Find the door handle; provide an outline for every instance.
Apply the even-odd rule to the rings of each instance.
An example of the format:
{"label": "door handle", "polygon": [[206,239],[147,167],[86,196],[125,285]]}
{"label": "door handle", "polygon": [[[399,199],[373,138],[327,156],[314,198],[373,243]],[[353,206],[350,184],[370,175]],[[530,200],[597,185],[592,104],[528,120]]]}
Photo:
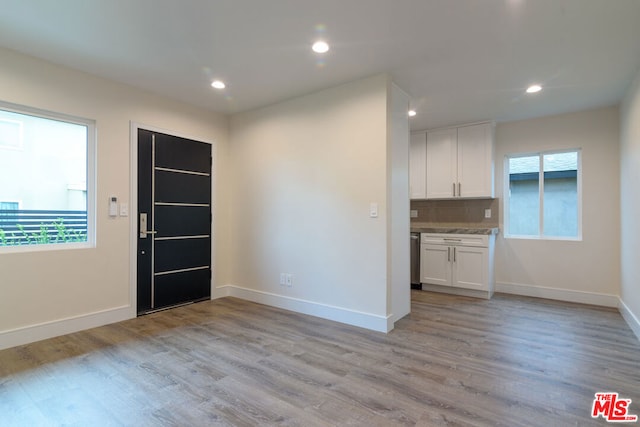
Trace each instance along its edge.
{"label": "door handle", "polygon": [[156,234],[157,232],[158,231],[147,230],[147,213],[140,213],[140,231],[139,238],[143,238],[142,239],[146,238],[148,234]]}

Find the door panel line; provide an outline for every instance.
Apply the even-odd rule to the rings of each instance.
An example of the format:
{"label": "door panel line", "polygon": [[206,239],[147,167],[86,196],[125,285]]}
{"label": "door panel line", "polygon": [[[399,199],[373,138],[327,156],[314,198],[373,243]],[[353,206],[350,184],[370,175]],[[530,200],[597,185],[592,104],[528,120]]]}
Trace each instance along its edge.
{"label": "door panel line", "polygon": [[155,276],[160,276],[179,273],[209,269],[210,267],[208,264],[207,266],[203,266],[190,268],[181,269],[165,271],[161,272],[154,273]]}
{"label": "door panel line", "polygon": [[158,241],[175,240],[192,239],[196,239],[207,238],[212,237],[209,235],[185,235],[181,236],[177,236],[163,237],[158,237],[154,240]]}
{"label": "door panel line", "polygon": [[[151,309],[155,309],[155,240],[155,236],[153,233],[151,236],[151,305]],[[152,202],[155,202],[155,132],[152,135],[152,148],[151,159],[152,163],[151,174],[151,198]],[[155,223],[155,203],[152,203],[151,206],[152,226],[152,230],[156,230]]]}
{"label": "door panel line", "polygon": [[155,202],[154,205],[157,206],[175,206],[196,207],[210,207],[210,204],[194,203],[190,203],[170,202]]}
{"label": "door panel line", "polygon": [[160,167],[153,168],[157,171],[162,171],[169,172],[186,174],[193,175],[204,176],[209,177],[210,175],[209,173],[205,173],[201,172],[186,170],[168,168]]}

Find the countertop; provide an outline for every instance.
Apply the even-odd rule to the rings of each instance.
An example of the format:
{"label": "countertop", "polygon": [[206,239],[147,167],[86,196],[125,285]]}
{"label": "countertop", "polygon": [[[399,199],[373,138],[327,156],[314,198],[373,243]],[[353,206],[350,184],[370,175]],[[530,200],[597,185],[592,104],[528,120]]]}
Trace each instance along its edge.
{"label": "countertop", "polygon": [[493,227],[487,224],[459,223],[434,223],[412,222],[410,224],[411,232],[428,233],[466,234],[495,235],[499,233],[499,227]]}

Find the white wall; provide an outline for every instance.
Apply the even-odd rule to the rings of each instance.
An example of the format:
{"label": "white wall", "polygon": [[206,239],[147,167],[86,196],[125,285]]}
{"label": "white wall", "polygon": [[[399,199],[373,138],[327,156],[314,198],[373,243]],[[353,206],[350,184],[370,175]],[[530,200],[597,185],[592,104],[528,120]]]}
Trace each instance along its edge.
{"label": "white wall", "polygon": [[621,227],[622,231],[621,240],[621,311],[640,339],[640,191],[638,187],[640,183],[640,72],[639,72],[625,99],[621,109],[621,148],[620,155],[621,169],[620,173],[621,189]]}
{"label": "white wall", "polygon": [[[387,76],[379,75],[232,117],[230,153],[231,163],[231,198],[230,227],[232,238],[229,248],[232,261],[230,279],[226,290],[229,294],[331,319],[379,330],[387,330],[387,224],[389,212],[387,196]],[[279,286],[280,273],[294,274],[293,287]],[[379,218],[369,218],[370,203],[378,203]]]}
{"label": "white wall", "polygon": [[495,157],[496,193],[503,209],[503,180],[504,158],[506,154],[535,152],[547,150],[582,148],[582,225],[583,241],[566,241],[505,239],[503,234],[499,235],[496,242],[496,291],[612,306],[617,306],[620,289],[620,230],[619,115],[617,107],[594,110],[500,124],[496,128],[496,153]]}
{"label": "white wall", "polygon": [[[130,121],[169,130],[200,139],[216,142],[217,182],[223,181],[228,133],[228,118],[148,93],[6,50],[0,49],[0,100],[13,103],[96,120],[97,128],[97,244],[95,249],[0,254],[0,348],[134,316],[135,309],[132,305],[130,287],[129,218],[108,219],[107,199],[109,195],[116,195],[122,200],[128,200],[130,187],[129,166],[129,143]],[[215,209],[217,247],[225,247],[224,209]],[[215,280],[225,282],[226,252],[217,249]],[[216,196],[220,206],[225,207],[225,192],[221,189]]]}
{"label": "white wall", "polygon": [[388,226],[389,237],[388,242],[388,289],[389,293],[388,312],[393,323],[410,313],[410,263],[409,166],[409,131],[408,114],[410,97],[393,83],[389,89],[388,110],[388,167],[389,173],[387,197],[389,201]]}

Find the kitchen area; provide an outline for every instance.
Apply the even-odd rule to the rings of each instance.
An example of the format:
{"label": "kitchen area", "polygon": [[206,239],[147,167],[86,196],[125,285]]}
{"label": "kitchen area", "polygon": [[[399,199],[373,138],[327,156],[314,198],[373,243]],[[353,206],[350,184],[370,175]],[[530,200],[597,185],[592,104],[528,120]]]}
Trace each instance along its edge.
{"label": "kitchen area", "polygon": [[494,262],[495,238],[499,231],[499,202],[494,197],[494,169],[493,164],[494,142],[494,125],[491,121],[460,126],[412,133],[410,144],[411,288],[491,299],[494,288]]}

